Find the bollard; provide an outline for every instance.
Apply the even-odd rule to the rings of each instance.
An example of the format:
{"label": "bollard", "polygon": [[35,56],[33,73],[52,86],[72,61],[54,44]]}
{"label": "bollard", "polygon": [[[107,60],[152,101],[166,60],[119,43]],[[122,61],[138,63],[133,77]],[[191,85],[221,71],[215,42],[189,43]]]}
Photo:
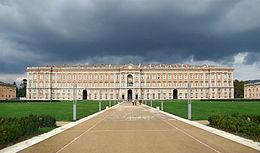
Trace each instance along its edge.
{"label": "bollard", "polygon": [[73,105],[73,120],[76,121],[76,102],[74,100]]}
{"label": "bollard", "polygon": [[163,112],[164,107],[163,109],[164,105],[163,107],[163,101],[161,101],[161,109]]}
{"label": "bollard", "polygon": [[101,111],[101,101],[99,101],[99,111]]}
{"label": "bollard", "polygon": [[189,102],[188,105],[188,119],[191,120],[192,109],[191,108],[191,102]]}
{"label": "bollard", "polygon": [[152,101],[150,101],[150,106],[153,107]]}

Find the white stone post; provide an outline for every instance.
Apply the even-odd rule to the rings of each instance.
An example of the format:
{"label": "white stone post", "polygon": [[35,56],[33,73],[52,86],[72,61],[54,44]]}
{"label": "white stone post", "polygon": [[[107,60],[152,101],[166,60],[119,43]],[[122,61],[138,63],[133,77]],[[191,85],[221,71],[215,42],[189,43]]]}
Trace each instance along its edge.
{"label": "white stone post", "polygon": [[188,83],[188,118],[190,121],[192,116],[192,112],[191,99],[191,85],[192,84]]}
{"label": "white stone post", "polygon": [[77,85],[78,84],[74,83],[73,94],[73,119],[75,122],[76,118],[76,105],[77,99],[76,101],[77,93]]}

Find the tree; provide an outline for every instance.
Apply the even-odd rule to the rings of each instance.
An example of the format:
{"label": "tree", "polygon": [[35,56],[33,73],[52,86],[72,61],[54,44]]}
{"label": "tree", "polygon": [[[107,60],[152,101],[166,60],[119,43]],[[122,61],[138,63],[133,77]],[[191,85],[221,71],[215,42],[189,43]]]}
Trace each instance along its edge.
{"label": "tree", "polygon": [[20,88],[18,90],[18,97],[26,97],[26,93],[27,81],[26,79],[23,79],[21,85],[20,83]]}
{"label": "tree", "polygon": [[18,88],[16,82],[13,82],[13,86],[14,84],[16,88],[16,97],[18,97]]}
{"label": "tree", "polygon": [[234,98],[244,98],[244,81],[240,80],[242,81],[236,80],[234,82]]}

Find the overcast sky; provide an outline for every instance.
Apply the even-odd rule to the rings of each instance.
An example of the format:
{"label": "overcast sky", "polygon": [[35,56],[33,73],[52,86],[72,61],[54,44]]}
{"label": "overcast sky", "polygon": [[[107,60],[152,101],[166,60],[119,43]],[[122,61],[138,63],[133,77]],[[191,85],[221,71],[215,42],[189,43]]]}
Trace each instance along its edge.
{"label": "overcast sky", "polygon": [[103,63],[122,64],[131,61],[134,63],[177,63],[221,65],[230,66],[235,68],[235,78],[244,80],[253,79],[260,79],[260,0],[141,0],[0,0],[0,81],[4,81],[13,82],[16,78],[25,76],[25,71],[27,66],[37,66],[49,64],[70,64]]}

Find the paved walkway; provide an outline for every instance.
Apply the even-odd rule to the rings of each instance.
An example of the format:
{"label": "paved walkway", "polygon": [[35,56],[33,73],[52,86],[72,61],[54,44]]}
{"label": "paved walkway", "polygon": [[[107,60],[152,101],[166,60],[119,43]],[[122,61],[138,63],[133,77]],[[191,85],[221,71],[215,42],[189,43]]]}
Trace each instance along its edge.
{"label": "paved walkway", "polygon": [[107,111],[91,119],[39,143],[21,151],[24,153],[49,153],[53,152],[60,153],[71,153],[73,152],[78,153],[82,152],[89,153],[194,153],[202,152],[209,153],[223,152],[238,153],[253,153],[258,151],[210,133],[164,115],[155,110],[153,110],[143,106],[133,106],[129,103],[124,103],[116,108]]}

